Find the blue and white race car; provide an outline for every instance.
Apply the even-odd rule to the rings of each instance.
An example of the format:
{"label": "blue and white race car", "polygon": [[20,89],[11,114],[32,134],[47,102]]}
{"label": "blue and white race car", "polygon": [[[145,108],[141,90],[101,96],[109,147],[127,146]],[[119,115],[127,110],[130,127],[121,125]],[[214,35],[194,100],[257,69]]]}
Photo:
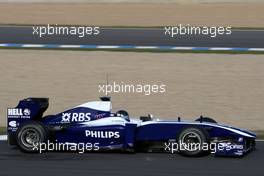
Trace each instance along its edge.
{"label": "blue and white race car", "polygon": [[[173,121],[154,119],[151,114],[137,119],[130,118],[128,113],[124,110],[116,112],[111,111],[112,105],[109,97],[101,97],[100,101],[96,101],[88,102],[54,115],[50,115],[43,117],[43,114],[49,105],[49,98],[28,98],[21,100],[15,108],[8,108],[7,116],[8,140],[10,145],[17,145],[23,152],[35,152],[36,144],[45,143],[48,141],[52,141],[56,143],[69,144],[87,143],[96,144],[96,148],[103,150],[116,150],[132,152],[144,151],[145,152],[161,151],[170,152],[176,152],[186,156],[201,156],[210,153],[221,156],[242,156],[255,148],[255,143],[256,135],[251,132],[233,127],[219,124],[213,119],[206,117],[201,117],[194,121],[182,121],[179,117]],[[189,148],[194,144],[195,147]]]}

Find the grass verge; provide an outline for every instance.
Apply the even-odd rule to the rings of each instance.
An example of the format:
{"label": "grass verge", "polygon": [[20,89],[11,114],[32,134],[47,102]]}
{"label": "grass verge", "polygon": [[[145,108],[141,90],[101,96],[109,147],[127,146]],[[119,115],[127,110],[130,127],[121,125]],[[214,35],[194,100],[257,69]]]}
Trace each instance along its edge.
{"label": "grass verge", "polygon": [[256,131],[252,131],[257,134],[257,138],[260,139],[264,139],[264,130],[258,130]]}
{"label": "grass verge", "polygon": [[0,135],[6,134],[6,127],[0,127]]}

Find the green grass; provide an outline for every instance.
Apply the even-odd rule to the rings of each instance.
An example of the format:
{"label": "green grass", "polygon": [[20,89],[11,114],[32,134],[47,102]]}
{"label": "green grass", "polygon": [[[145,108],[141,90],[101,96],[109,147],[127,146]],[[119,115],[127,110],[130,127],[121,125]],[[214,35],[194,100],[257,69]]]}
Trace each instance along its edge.
{"label": "green grass", "polygon": [[0,135],[5,134],[6,134],[6,127],[0,127]]}
{"label": "green grass", "polygon": [[215,54],[264,54],[264,51],[201,51],[183,50],[178,50],[154,49],[94,49],[76,48],[25,48],[7,47],[0,47],[0,49],[13,49],[32,50],[61,50],[80,51],[104,51],[123,52],[142,52],[161,53],[198,53]]}
{"label": "green grass", "polygon": [[257,134],[257,138],[260,139],[264,139],[264,131],[262,130],[258,130],[256,131],[252,131]]}

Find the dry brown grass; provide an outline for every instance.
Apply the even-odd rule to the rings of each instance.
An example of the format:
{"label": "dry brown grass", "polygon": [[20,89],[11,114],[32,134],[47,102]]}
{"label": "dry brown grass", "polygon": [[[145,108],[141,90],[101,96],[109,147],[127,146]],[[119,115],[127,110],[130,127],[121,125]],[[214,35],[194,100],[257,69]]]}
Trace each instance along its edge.
{"label": "dry brown grass", "polygon": [[231,4],[227,3],[205,4],[162,4],[122,3],[114,4],[110,3],[96,4],[66,4],[17,4],[0,3],[0,24],[11,24],[9,23],[21,24],[77,24],[107,26],[157,26],[182,24],[201,25],[220,26],[255,27],[264,27],[264,3],[247,3]]}
{"label": "dry brown grass", "polygon": [[264,102],[264,60],[263,55],[191,54],[161,53],[106,52],[102,51],[95,52],[75,51],[31,50],[0,50],[0,107],[0,126],[6,125],[6,108],[15,106],[19,99],[31,96],[39,96],[50,97],[50,107],[46,114],[51,114],[62,111],[66,109],[84,102],[96,99],[101,95],[98,92],[98,84],[105,82],[107,72],[110,76],[110,81],[130,83],[145,83],[149,84],[162,83],[167,85],[167,90],[165,94],[146,96],[139,94],[112,94],[115,110],[120,109],[127,109],[134,116],[143,115],[150,112],[157,116],[168,118],[175,118],[180,115],[186,119],[192,119],[202,114],[213,117],[219,121],[246,128],[258,130],[263,130],[264,122],[263,116]]}

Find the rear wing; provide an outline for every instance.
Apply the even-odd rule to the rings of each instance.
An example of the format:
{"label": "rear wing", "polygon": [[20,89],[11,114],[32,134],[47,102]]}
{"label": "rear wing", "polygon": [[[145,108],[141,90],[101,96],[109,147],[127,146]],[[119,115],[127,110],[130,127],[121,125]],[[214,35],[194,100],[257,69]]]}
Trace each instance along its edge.
{"label": "rear wing", "polygon": [[7,129],[8,135],[10,135],[15,134],[15,133],[19,127],[20,126],[27,121],[32,120],[38,120],[42,118],[44,112],[45,112],[49,105],[49,99],[47,98],[25,98],[27,99],[20,100],[18,104],[15,108],[8,108],[7,111]]}
{"label": "rear wing", "polygon": [[7,114],[8,118],[28,118],[32,119],[41,118],[44,112],[45,112],[49,105],[49,99],[47,98],[28,98],[26,99],[20,100],[18,104],[15,108],[8,108]]}

